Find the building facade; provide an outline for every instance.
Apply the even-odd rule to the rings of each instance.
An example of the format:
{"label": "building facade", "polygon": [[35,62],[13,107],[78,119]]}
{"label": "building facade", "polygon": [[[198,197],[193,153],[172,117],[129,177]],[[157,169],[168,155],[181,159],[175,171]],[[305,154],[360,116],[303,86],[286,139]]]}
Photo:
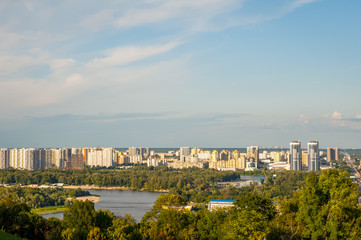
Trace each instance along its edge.
{"label": "building facade", "polygon": [[290,144],[290,170],[302,171],[302,159],[301,142],[299,141],[292,141]]}
{"label": "building facade", "polygon": [[310,141],[307,146],[308,152],[308,170],[311,171],[319,171],[320,169],[319,149],[319,142],[317,141]]}
{"label": "building facade", "polygon": [[339,159],[339,148],[327,148],[327,160],[328,162],[335,161],[335,160],[338,161]]}

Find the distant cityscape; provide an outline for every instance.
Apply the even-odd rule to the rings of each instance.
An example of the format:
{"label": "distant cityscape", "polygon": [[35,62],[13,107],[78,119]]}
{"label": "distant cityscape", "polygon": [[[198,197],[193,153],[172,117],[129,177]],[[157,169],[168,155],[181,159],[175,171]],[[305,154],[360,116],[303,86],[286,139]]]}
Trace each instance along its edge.
{"label": "distant cityscape", "polygon": [[102,148],[98,147],[94,148],[52,148],[48,149],[32,148],[15,148],[11,149],[5,148],[0,149],[0,168],[3,169],[9,168],[30,170],[54,168],[55,169],[81,169],[86,166],[93,167],[107,167],[140,164],[156,167],[157,166],[165,166],[173,168],[187,168],[191,167],[204,168],[210,168],[220,170],[235,170],[240,169],[248,171],[252,171],[258,169],[281,170],[301,170],[316,171],[331,168],[331,161],[339,159],[339,148],[327,148],[327,151],[320,151],[318,141],[311,141],[307,143],[307,150],[302,150],[301,141],[291,141],[289,150],[283,147],[276,147],[269,149],[263,149],[258,146],[250,146],[242,151],[236,150],[203,149],[195,147],[181,147],[177,149],[160,152],[150,148],[132,147],[122,150],[109,147]]}

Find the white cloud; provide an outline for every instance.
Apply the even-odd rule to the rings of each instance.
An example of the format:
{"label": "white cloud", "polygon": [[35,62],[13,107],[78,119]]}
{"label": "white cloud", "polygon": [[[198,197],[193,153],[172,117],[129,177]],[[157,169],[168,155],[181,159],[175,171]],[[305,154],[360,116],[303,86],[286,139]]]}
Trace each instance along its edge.
{"label": "white cloud", "polygon": [[3,75],[13,73],[18,71],[22,68],[27,66],[34,65],[36,64],[35,60],[32,57],[28,56],[0,56],[0,75]]}
{"label": "white cloud", "polygon": [[332,115],[331,116],[332,119],[338,120],[342,119],[342,114],[340,112],[334,111]]}
{"label": "white cloud", "polygon": [[80,74],[74,74],[70,76],[66,79],[65,84],[65,86],[70,88],[82,86],[85,82],[85,81],[84,77]]}
{"label": "white cloud", "polygon": [[144,59],[157,55],[167,52],[179,45],[179,43],[167,43],[169,44],[155,46],[137,47],[133,46],[121,47],[114,49],[105,51],[110,56],[103,58],[97,58],[93,60],[86,65],[87,69],[101,69],[107,67],[117,66],[121,66],[127,64]]}
{"label": "white cloud", "polygon": [[295,9],[303,6],[304,5],[309,4],[320,0],[296,0],[294,1],[289,5],[288,6],[288,10],[291,11]]}
{"label": "white cloud", "polygon": [[141,7],[131,9],[116,21],[116,26],[120,28],[128,28],[156,23],[173,19],[177,19],[181,22],[188,22],[187,26],[191,28],[200,24],[204,24],[204,21],[208,21],[213,17],[226,11],[235,10],[240,7],[243,0],[238,1],[234,0],[200,0],[196,1],[190,0],[175,0],[171,1],[163,0],[158,1],[148,1],[148,9],[143,7],[147,4],[139,5]]}
{"label": "white cloud", "polygon": [[[237,14],[231,14],[241,7],[245,0],[150,0],[146,1],[109,3],[96,5],[98,8],[90,7],[83,10],[84,2],[72,4],[72,11],[69,10],[69,2],[61,2],[56,5],[31,2],[32,6],[25,3],[18,3],[16,8],[9,5],[9,10],[3,6],[9,20],[0,23],[0,34],[1,38],[0,53],[0,74],[6,74],[19,73],[23,67],[48,65],[52,72],[42,79],[20,78],[9,80],[0,76],[0,104],[10,111],[22,114],[21,110],[28,106],[39,107],[50,106],[58,106],[62,104],[64,109],[68,108],[63,102],[80,99],[79,95],[98,88],[105,88],[101,92],[112,91],[111,87],[118,88],[125,85],[141,87],[142,84],[154,81],[172,82],[173,86],[168,86],[169,92],[174,92],[176,81],[184,84],[188,80],[179,76],[187,75],[185,66],[188,59],[184,60],[181,56],[173,56],[161,62],[154,61],[141,67],[129,66],[125,65],[172,51],[178,46],[182,44],[178,39],[184,39],[185,32],[189,31],[191,35],[199,31],[217,31],[233,26],[248,25],[272,19],[283,15],[270,15],[264,16],[256,14],[246,19],[241,19]],[[99,41],[106,39],[114,41],[109,35],[105,37],[93,34],[106,26],[113,27],[111,34],[120,34],[126,28],[148,25],[160,22],[154,27],[163,26],[176,30],[171,35],[161,36],[155,33],[155,38],[150,37],[148,45],[130,45],[129,41],[125,40],[118,47],[104,51],[100,48],[111,46]],[[162,104],[162,97],[155,94],[150,96],[151,92],[160,93],[149,84],[147,89],[139,90],[139,101],[144,101],[144,94],[149,98],[159,98],[158,103]],[[313,1],[302,1],[298,0],[293,3],[294,8]],[[95,102],[93,95],[88,95],[83,98]],[[14,18],[10,11],[19,12],[19,18]],[[123,90],[122,95],[134,95]],[[112,97],[117,100],[123,99],[117,95]],[[155,44],[155,40],[166,44]],[[283,5],[279,5],[276,9],[281,9]],[[100,101],[106,102],[103,97]],[[70,15],[65,16],[68,11]]]}

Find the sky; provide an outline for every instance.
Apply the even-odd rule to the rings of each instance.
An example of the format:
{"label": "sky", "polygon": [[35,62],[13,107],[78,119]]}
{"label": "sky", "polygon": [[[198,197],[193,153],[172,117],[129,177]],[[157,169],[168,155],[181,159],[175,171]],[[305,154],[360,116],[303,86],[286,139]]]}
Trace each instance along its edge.
{"label": "sky", "polygon": [[209,147],[286,146],[293,140],[301,140],[303,149],[309,140],[318,140],[321,147],[361,148],[361,1],[357,0],[152,0],[104,0],[23,1],[1,0],[0,8],[0,147],[99,147],[103,146],[120,147],[140,146],[159,147],[175,147],[186,146]]}

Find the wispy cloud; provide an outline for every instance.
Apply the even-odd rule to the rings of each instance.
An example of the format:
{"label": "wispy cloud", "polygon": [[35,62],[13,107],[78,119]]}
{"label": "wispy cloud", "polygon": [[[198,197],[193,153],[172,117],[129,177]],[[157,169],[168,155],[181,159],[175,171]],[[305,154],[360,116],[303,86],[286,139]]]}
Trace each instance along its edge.
{"label": "wispy cloud", "polygon": [[180,44],[175,42],[173,43],[168,43],[163,45],[153,46],[138,47],[132,46],[120,47],[113,49],[104,51],[109,56],[102,58],[97,58],[89,62],[86,66],[89,69],[101,69],[106,67],[119,66],[125,65],[134,62],[148,58],[154,56],[167,52],[175,48]]}
{"label": "wispy cloud", "polygon": [[29,116],[25,118],[35,121],[42,121],[46,122],[59,121],[78,121],[85,122],[83,121],[92,122],[107,122],[126,121],[141,120],[158,119],[162,119],[169,118],[171,113],[118,113],[116,114],[88,114],[84,115],[76,114],[62,114],[49,116],[39,117],[33,117]]}
{"label": "wispy cloud", "polygon": [[144,5],[140,5],[136,8],[131,9],[116,21],[116,25],[120,28],[127,28],[145,25],[147,25],[177,19],[181,23],[186,23],[190,27],[202,25],[207,21],[209,21],[214,17],[225,12],[239,8],[244,1],[226,0],[200,0],[196,1],[188,0],[176,0],[172,1],[160,0],[158,1],[145,1]]}
{"label": "wispy cloud", "polygon": [[291,11],[295,9],[303,6],[307,4],[314,3],[312,2],[321,1],[319,0],[294,0],[294,1],[290,3],[287,7],[288,11]]}
{"label": "wispy cloud", "polygon": [[[6,115],[22,115],[26,109],[55,112],[65,109],[72,113],[80,109],[90,113],[96,112],[96,107],[89,107],[90,103],[114,113],[112,104],[125,102],[130,99],[139,104],[152,100],[162,103],[162,96],[168,96],[167,102],[172,102],[181,105],[182,93],[174,90],[180,86],[186,93],[189,87],[187,66],[189,61],[186,56],[191,50],[162,58],[155,58],[169,53],[186,42],[192,41],[191,37],[202,31],[221,31],[230,27],[249,25],[272,19],[286,13],[265,15],[256,13],[246,19],[236,11],[245,6],[246,0],[176,0],[172,1],[160,0],[147,0],[143,1],[99,3],[99,5],[84,8],[84,2],[60,2],[55,5],[48,3],[36,2],[15,4],[10,1],[0,6],[1,15],[0,34],[2,43],[0,47],[0,104],[6,111]],[[153,30],[148,39],[133,42],[136,37],[124,40],[133,28],[147,26]],[[45,66],[48,72],[44,72],[41,77],[25,76],[23,68]],[[213,121],[224,122],[236,122],[243,116],[213,116]],[[295,0],[289,9],[295,9],[313,1],[305,1]],[[277,4],[276,9],[283,9],[287,1]],[[141,66],[133,63],[151,59]],[[17,12],[20,17],[14,18],[12,12]],[[158,34],[159,29],[165,30]],[[258,11],[262,13],[261,6]]]}

